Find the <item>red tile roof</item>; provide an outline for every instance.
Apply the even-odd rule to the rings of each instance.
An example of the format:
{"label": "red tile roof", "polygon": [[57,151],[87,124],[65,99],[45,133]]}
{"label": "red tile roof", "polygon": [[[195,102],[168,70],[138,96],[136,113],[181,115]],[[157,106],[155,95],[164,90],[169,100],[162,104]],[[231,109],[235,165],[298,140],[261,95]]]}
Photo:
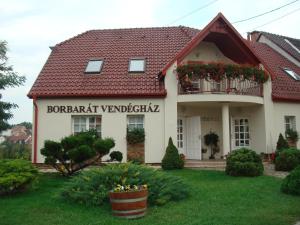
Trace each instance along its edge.
{"label": "red tile roof", "polygon": [[300,50],[300,40],[298,39],[288,37],[280,35],[265,32],[257,31],[260,32],[260,35],[264,35],[266,37],[278,46],[288,53],[294,58],[299,61],[300,61],[300,53],[295,50],[290,44],[285,41],[285,39],[292,43],[294,46]]}
{"label": "red tile roof", "polygon": [[[91,97],[136,97],[140,96],[163,97],[166,93],[164,86],[158,83],[157,76],[162,69],[186,44],[199,31],[192,28],[181,26],[177,27],[145,28],[121,29],[95,30],[88,31],[65,41],[55,46],[43,68],[27,96],[32,97],[82,97],[86,96]],[[135,57],[146,57],[146,71],[142,74],[129,74],[128,69],[129,59]],[[85,74],[84,72],[89,59],[101,58],[105,60],[101,73],[97,75]]]}
{"label": "red tile roof", "polygon": [[258,56],[261,58],[268,68],[273,78],[272,83],[272,99],[275,101],[300,101],[300,81],[297,81],[283,71],[282,68],[288,68],[300,75],[300,68],[281,55],[271,48],[265,44],[254,42],[250,42],[251,46]]}

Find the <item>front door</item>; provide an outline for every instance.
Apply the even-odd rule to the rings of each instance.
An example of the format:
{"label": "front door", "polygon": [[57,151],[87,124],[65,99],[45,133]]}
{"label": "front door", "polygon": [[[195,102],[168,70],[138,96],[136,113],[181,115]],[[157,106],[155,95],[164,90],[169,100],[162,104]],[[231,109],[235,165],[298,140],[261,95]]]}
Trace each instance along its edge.
{"label": "front door", "polygon": [[187,156],[186,154],[187,159],[201,160],[201,128],[200,117],[198,116],[194,116],[196,117],[188,117],[186,120],[186,140],[187,140],[186,144],[186,148]]}

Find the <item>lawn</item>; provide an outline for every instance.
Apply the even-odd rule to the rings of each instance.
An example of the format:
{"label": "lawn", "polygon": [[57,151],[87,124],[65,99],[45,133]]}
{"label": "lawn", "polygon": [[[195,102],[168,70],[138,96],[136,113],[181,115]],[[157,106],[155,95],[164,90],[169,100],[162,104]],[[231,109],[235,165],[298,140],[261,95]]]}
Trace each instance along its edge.
{"label": "lawn", "polygon": [[191,191],[191,196],[186,200],[179,202],[175,202],[159,207],[151,207],[148,211],[146,218],[130,221],[114,218],[111,215],[109,204],[101,207],[88,207],[64,202],[59,196],[60,189],[67,180],[56,175],[52,174],[42,175],[36,189],[28,192],[9,197],[0,198],[0,225],[89,225],[131,224],[136,225],[141,224],[146,225],[165,224],[176,225],[246,225],[284,225],[293,224],[300,219],[300,197],[295,197],[283,194],[279,191],[281,180],[278,178],[264,176],[253,178],[238,178],[227,176],[223,172],[215,171],[192,170],[184,169],[186,170],[167,172],[182,177],[190,187]]}

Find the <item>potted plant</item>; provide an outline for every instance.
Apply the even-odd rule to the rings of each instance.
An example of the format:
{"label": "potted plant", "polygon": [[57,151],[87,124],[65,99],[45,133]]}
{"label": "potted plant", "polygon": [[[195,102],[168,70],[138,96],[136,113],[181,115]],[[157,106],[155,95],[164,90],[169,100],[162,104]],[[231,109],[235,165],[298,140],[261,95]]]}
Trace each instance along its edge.
{"label": "potted plant", "polygon": [[297,146],[297,142],[299,139],[299,137],[298,132],[292,129],[287,129],[286,132],[286,136],[289,147],[295,147]]}
{"label": "potted plant", "polygon": [[112,208],[112,212],[114,216],[122,218],[133,219],[142,217],[146,214],[147,204],[148,192],[147,185],[121,185],[119,184],[109,192],[109,195]]}
{"label": "potted plant", "polygon": [[209,159],[215,159],[215,154],[220,151],[219,146],[218,148],[219,137],[215,132],[211,132],[211,130],[209,133],[204,136],[205,145],[209,146],[211,151],[211,155],[210,155]]}

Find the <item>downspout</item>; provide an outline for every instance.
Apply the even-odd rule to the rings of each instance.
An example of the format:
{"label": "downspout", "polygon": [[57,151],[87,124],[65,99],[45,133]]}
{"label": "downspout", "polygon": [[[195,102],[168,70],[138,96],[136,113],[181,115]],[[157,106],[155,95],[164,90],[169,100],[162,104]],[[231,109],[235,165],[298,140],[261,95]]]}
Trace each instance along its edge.
{"label": "downspout", "polygon": [[37,136],[38,120],[38,107],[36,102],[37,100],[36,96],[33,96],[34,113],[34,137],[33,141],[34,139],[33,148],[33,163],[37,163]]}

